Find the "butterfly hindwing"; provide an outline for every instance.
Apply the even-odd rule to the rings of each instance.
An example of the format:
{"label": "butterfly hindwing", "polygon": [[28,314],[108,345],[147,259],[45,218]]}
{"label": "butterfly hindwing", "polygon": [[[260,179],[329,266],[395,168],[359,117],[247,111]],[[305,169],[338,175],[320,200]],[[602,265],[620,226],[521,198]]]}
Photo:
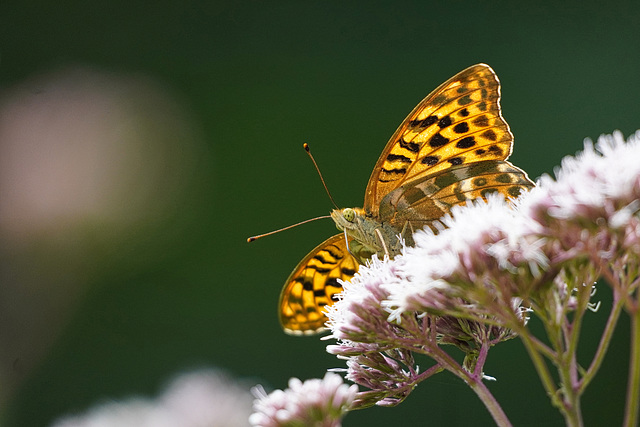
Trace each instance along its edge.
{"label": "butterfly hindwing", "polygon": [[281,293],[279,305],[280,321],[285,332],[292,334],[313,334],[323,330],[326,319],[324,307],[332,304],[335,300],[335,295],[343,290],[337,279],[348,281],[357,272],[359,264],[347,249],[344,234],[338,234],[328,239],[315,248],[301,261],[288,278]]}
{"label": "butterfly hindwing", "polygon": [[453,167],[442,172],[412,181],[394,190],[382,199],[379,209],[379,221],[393,223],[399,229],[408,222],[414,231],[429,225],[450,211],[452,206],[464,204],[468,201],[481,198],[485,199],[489,194],[499,193],[508,198],[518,197],[521,192],[532,188],[534,184],[529,180],[525,172],[506,161],[500,160],[491,160]]}
{"label": "butterfly hindwing", "polygon": [[424,99],[407,117],[393,135],[379,158],[370,178],[365,195],[364,209],[376,217],[381,200],[392,191],[407,182],[434,174],[459,165],[488,160],[505,160],[511,152],[513,137],[500,112],[500,83],[493,70],[486,64],[477,64],[462,71],[441,85]]}

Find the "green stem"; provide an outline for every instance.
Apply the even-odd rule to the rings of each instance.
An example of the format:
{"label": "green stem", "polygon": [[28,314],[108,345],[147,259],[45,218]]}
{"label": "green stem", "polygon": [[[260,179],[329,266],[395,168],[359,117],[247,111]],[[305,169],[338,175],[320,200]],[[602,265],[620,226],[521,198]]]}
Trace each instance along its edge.
{"label": "green stem", "polygon": [[631,312],[631,324],[632,328],[631,335],[631,351],[630,360],[629,379],[625,412],[624,426],[629,427],[638,426],[638,421],[640,401],[640,308],[636,302],[634,308],[635,312]]}
{"label": "green stem", "polygon": [[535,344],[530,338],[527,328],[521,328],[518,332],[519,336],[523,343],[541,380],[543,386],[553,405],[559,408],[562,408],[562,402],[559,400],[557,395],[554,381],[541,354],[537,350]]}
{"label": "green stem", "polygon": [[565,419],[568,426],[579,427],[583,425],[580,401],[580,390],[578,385],[577,372],[577,365],[575,349],[571,349],[571,343],[572,339],[568,337],[570,341],[567,346],[567,351],[562,353],[560,358],[556,360],[556,365],[562,386],[562,398],[563,404],[559,408]]}
{"label": "green stem", "polygon": [[[575,311],[572,323],[566,317],[563,328],[566,344],[566,351],[558,362],[557,367],[562,381],[564,394],[564,409],[563,414],[569,425],[578,426],[582,426],[583,424],[580,401],[584,388],[579,378],[578,365],[576,358],[579,338],[582,328],[582,322],[591,297],[592,287],[578,286],[578,306]],[[591,281],[589,277],[582,280],[575,280],[579,283],[586,283]]]}
{"label": "green stem", "polygon": [[580,389],[581,387],[580,393],[583,393],[586,388],[590,383],[601,366],[609,346],[616,326],[625,303],[625,300],[619,296],[620,294],[614,288],[613,306],[610,313],[604,330],[597,349],[590,366],[584,374],[581,380]]}
{"label": "green stem", "polygon": [[502,426],[511,426],[511,423],[495,398],[483,382],[483,367],[487,357],[490,346],[488,340],[484,340],[478,354],[475,368],[473,373],[464,371],[464,374],[468,377],[466,380],[471,388],[478,396],[492,416],[497,425]]}
{"label": "green stem", "polygon": [[467,380],[469,385],[483,403],[498,426],[504,427],[508,427],[512,426],[508,418],[495,398],[486,386],[482,381],[482,378],[475,377],[470,379],[468,377]]}

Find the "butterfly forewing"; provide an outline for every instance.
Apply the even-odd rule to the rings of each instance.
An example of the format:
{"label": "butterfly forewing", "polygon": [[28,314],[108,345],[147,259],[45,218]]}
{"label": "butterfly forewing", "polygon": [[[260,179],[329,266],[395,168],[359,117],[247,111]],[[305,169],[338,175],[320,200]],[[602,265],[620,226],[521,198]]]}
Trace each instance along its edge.
{"label": "butterfly forewing", "polygon": [[344,234],[338,234],[328,239],[311,251],[298,265],[289,277],[281,293],[279,307],[280,321],[285,332],[296,335],[317,333],[325,329],[326,314],[324,310],[326,306],[333,304],[336,294],[342,291],[342,287],[337,279],[348,281],[357,272],[359,264],[347,250]]}
{"label": "butterfly forewing", "polygon": [[382,198],[406,182],[428,176],[459,165],[488,160],[505,160],[511,152],[513,137],[500,112],[500,84],[493,70],[485,64],[478,64],[464,70],[441,85],[424,99],[409,115],[393,135],[382,153],[370,178],[365,195],[365,210],[375,216]]}

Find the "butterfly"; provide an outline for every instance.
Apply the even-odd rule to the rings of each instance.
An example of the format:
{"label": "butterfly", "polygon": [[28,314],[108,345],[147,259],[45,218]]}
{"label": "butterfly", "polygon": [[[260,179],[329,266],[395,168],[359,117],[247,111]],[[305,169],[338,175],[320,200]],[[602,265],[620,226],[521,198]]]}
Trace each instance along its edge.
{"label": "butterfly", "polygon": [[476,64],[460,72],[442,84],[419,103],[397,129],[385,147],[374,168],[366,188],[363,208],[334,209],[331,215],[341,233],[329,238],[311,251],[296,267],[287,280],[280,296],[279,307],[280,322],[285,332],[296,335],[320,333],[325,329],[325,308],[335,302],[337,294],[343,290],[339,280],[347,281],[355,275],[359,267],[375,254],[392,258],[401,252],[402,243],[413,246],[413,231],[431,226],[454,206],[495,193],[514,198],[534,185],[525,172],[507,161],[513,147],[513,135],[500,112],[500,83],[494,71],[487,64]]}

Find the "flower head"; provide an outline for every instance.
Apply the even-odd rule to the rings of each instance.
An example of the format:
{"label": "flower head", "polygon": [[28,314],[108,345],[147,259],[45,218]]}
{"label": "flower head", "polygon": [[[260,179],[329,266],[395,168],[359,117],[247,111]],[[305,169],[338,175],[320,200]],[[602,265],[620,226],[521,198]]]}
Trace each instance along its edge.
{"label": "flower head", "polygon": [[332,337],[343,340],[375,343],[381,341],[382,335],[394,335],[393,326],[387,321],[388,313],[381,303],[389,296],[388,287],[398,286],[402,279],[398,274],[396,263],[381,261],[375,256],[366,265],[361,267],[355,277],[347,282],[342,282],[343,291],[339,300],[327,309],[328,325],[332,331]]}
{"label": "flower head", "polygon": [[544,250],[544,239],[537,234],[537,224],[521,214],[516,206],[497,196],[453,208],[450,214],[442,219],[442,228],[437,234],[430,230],[422,230],[414,233],[415,247],[406,249],[398,267],[401,275],[406,278],[398,286],[388,287],[390,297],[382,304],[392,311],[392,319],[407,311],[426,312],[441,316],[436,325],[442,342],[474,341],[478,343],[490,336],[507,338],[513,336],[510,332],[497,329],[492,332],[477,334],[482,328],[456,319],[460,318],[498,326],[515,322],[520,323],[524,319],[520,302],[529,292],[549,263]]}
{"label": "flower head", "polygon": [[625,141],[620,132],[601,136],[595,146],[591,140],[586,139],[584,151],[573,157],[569,156],[563,159],[561,168],[557,169],[555,180],[548,176],[540,178],[540,188],[529,197],[523,205],[524,212],[540,224],[542,234],[549,237],[551,255],[559,262],[580,257],[604,257],[611,260],[620,257],[623,252],[640,252],[640,156],[640,130]]}

